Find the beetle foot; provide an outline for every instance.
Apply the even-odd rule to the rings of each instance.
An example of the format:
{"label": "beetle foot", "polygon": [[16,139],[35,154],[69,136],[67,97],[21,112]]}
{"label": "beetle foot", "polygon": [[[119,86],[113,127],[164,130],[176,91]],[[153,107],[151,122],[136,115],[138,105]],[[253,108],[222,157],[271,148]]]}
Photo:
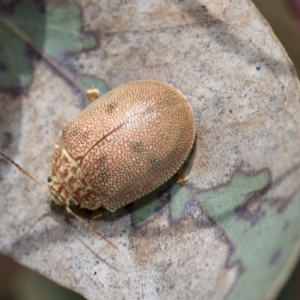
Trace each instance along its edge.
{"label": "beetle foot", "polygon": [[175,179],[176,183],[180,185],[181,186],[183,186],[188,179],[188,176],[181,170],[179,170],[175,175]]}
{"label": "beetle foot", "polygon": [[100,91],[99,90],[95,88],[91,88],[91,89],[86,90],[86,97],[90,100],[88,101],[92,102],[98,98],[99,98],[100,94]]}
{"label": "beetle foot", "polygon": [[99,208],[99,209],[92,211],[92,213],[91,217],[93,220],[101,218],[101,217],[103,213],[103,208]]}

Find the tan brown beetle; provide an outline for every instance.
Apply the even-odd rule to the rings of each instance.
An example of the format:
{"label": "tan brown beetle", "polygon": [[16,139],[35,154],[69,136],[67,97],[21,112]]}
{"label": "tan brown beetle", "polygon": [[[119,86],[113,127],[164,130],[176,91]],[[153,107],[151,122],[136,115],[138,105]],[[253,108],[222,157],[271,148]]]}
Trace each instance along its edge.
{"label": "tan brown beetle", "polygon": [[[112,211],[136,200],[156,189],[176,173],[186,159],[192,147],[195,137],[195,123],[192,108],[181,92],[166,83],[154,80],[139,80],[122,85],[98,98],[96,90],[90,90],[87,94],[92,102],[83,111],[66,126],[62,133],[61,144],[54,147],[51,169],[51,174],[48,179],[48,184],[51,194],[51,200],[57,204],[66,206],[68,212],[74,214],[70,208],[77,205],[81,208],[96,210],[103,208]],[[36,181],[32,176],[18,166],[24,172],[32,179]],[[17,165],[2,153],[0,154]]]}

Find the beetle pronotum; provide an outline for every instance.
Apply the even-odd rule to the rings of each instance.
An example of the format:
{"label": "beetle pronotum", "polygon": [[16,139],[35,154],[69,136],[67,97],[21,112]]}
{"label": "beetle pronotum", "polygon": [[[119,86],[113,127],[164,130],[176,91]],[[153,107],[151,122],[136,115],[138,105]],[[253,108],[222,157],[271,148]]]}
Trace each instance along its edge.
{"label": "beetle pronotum", "polygon": [[[103,208],[112,211],[136,200],[156,189],[176,173],[186,159],[192,147],[195,137],[195,125],[193,112],[191,106],[181,92],[166,83],[154,80],[139,80],[122,85],[98,98],[96,90],[88,90],[87,95],[92,102],[77,117],[67,124],[62,133],[60,145],[55,145],[52,157],[51,174],[48,178],[48,184],[51,194],[51,201],[59,205],[64,205],[67,211],[89,227],[90,225],[81,219],[72,211],[72,207],[77,206],[94,211]],[[16,166],[26,175],[41,186],[39,182],[4,154],[0,154]]]}

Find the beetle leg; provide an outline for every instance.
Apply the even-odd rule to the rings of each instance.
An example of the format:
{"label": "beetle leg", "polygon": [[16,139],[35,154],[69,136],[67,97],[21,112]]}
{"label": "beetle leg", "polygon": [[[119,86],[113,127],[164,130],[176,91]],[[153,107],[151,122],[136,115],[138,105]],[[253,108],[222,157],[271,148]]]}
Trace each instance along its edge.
{"label": "beetle leg", "polygon": [[176,183],[180,185],[181,186],[183,186],[188,179],[188,176],[182,171],[184,170],[179,170],[175,175],[175,179]]}
{"label": "beetle leg", "polygon": [[95,220],[96,219],[102,218],[101,217],[103,213],[103,208],[99,208],[97,209],[92,211],[92,213],[91,218]]}
{"label": "beetle leg", "polygon": [[67,213],[73,216],[79,221],[89,230],[93,232],[99,236],[108,243],[116,249],[118,249],[115,245],[104,236],[98,231],[94,228],[87,222],[72,211],[70,207],[66,205],[65,208]]}
{"label": "beetle leg", "polygon": [[99,90],[95,88],[91,88],[91,89],[86,90],[86,97],[90,100],[88,101],[92,102],[97,99],[100,95],[100,91]]}

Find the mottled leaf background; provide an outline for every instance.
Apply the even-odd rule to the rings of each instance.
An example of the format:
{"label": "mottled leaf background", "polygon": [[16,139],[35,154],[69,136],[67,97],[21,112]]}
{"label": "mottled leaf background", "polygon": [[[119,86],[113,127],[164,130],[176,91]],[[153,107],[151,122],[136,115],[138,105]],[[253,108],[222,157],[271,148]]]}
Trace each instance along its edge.
{"label": "mottled leaf background", "polygon": [[[66,20],[63,15],[63,8],[49,12],[47,20],[39,19],[39,23],[50,22],[52,30],[47,31],[48,46],[44,47],[43,58],[49,62],[58,73],[71,81],[76,78],[75,90],[81,94],[85,87],[96,86],[104,90],[106,89],[105,83],[95,78],[90,78],[72,72],[66,73],[67,68],[57,63],[65,52],[74,53],[95,47],[98,41],[91,35],[87,33],[78,38],[78,33],[80,31],[79,12],[74,6],[66,6],[67,14],[72,14],[73,18],[66,18],[73,24],[68,24],[67,28],[71,28],[75,31],[61,36],[57,28],[64,25]],[[7,300],[64,299],[75,300],[84,299],[79,295],[63,288],[36,273],[18,265],[8,258],[0,256],[0,270],[6,270],[0,273],[0,300]],[[296,9],[297,1],[270,0],[262,1],[255,0],[254,2],[269,21],[278,37],[286,48],[300,75],[300,5],[298,0],[298,14]],[[23,86],[26,90],[26,85],[31,81],[31,70],[30,59],[24,59],[22,53],[27,50],[28,57],[36,55],[23,41],[28,37],[22,36],[7,41],[11,47],[15,49],[14,56],[21,59],[10,60],[7,53],[0,46],[0,56],[2,60],[0,64],[0,87],[10,86],[13,81],[16,87]],[[299,266],[278,299],[299,299],[300,295],[299,285],[300,275]],[[30,1],[23,0],[24,7],[20,7],[20,11],[15,12],[15,24],[26,28],[26,19],[37,15],[36,7],[30,6]],[[262,173],[254,178],[249,188],[249,192],[262,189],[267,182],[268,174]],[[43,32],[28,27],[25,31],[28,36],[34,36],[35,45],[44,44],[45,37]],[[143,221],[142,218],[153,212],[160,204],[153,201],[151,205],[146,207],[144,214],[133,215],[133,219],[136,224]],[[206,209],[209,211],[214,209],[213,203],[210,199],[210,193],[202,195],[202,202],[207,204]],[[175,220],[180,213],[178,205],[171,208]],[[11,70],[10,77],[2,76],[1,70]],[[5,34],[7,27],[0,25],[0,33]],[[215,191],[214,200],[218,201],[217,193],[222,193],[222,189]],[[239,182],[243,182],[243,174],[238,174]],[[62,49],[52,46],[61,45]],[[77,105],[83,106],[84,100]],[[55,41],[64,39],[64,43]],[[234,186],[234,178],[232,188],[239,188]],[[233,227],[228,224],[228,230]],[[19,76],[14,76],[16,71]],[[13,61],[14,65],[8,63]],[[24,14],[25,10],[29,15]],[[181,199],[179,194],[177,199]],[[20,12],[22,17],[18,16]]]}
{"label": "mottled leaf background", "polygon": [[[298,74],[298,78],[300,75],[300,0],[268,0],[264,1],[254,0],[253,1],[260,11],[268,21],[272,27],[275,33],[287,51],[294,64]],[[278,297],[278,300],[287,300],[285,299],[294,300],[299,299],[300,295],[300,288],[299,284],[300,278],[300,261],[299,261],[291,277]]]}

